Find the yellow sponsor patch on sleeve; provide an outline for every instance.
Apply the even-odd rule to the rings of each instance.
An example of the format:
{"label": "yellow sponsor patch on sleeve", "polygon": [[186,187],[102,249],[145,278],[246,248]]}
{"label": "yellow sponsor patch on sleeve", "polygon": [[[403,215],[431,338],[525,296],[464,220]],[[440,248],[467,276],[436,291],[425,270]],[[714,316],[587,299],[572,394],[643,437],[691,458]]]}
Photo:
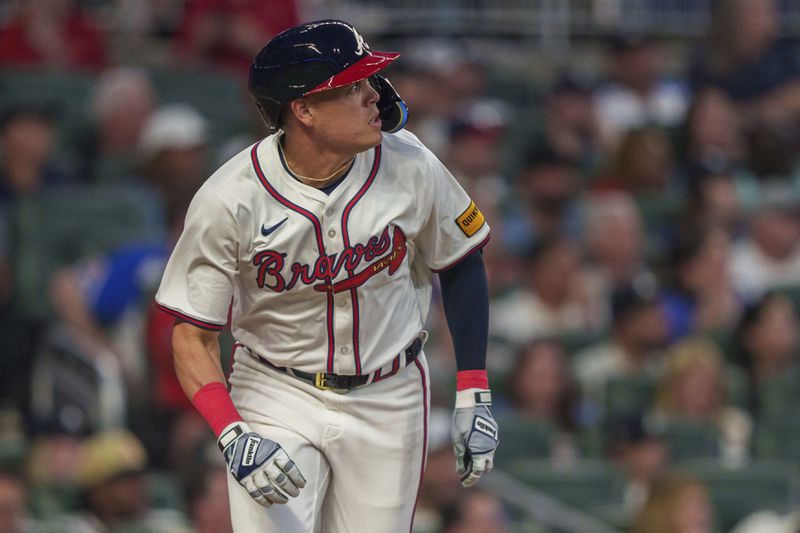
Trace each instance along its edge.
{"label": "yellow sponsor patch on sleeve", "polygon": [[480,230],[485,223],[485,218],[484,216],[473,201],[464,212],[455,219],[456,224],[467,237],[470,237]]}

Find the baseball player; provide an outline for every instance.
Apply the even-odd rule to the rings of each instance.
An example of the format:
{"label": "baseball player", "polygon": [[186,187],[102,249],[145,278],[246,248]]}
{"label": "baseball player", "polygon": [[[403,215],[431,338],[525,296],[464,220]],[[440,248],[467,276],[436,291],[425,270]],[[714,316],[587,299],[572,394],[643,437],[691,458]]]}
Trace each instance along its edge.
{"label": "baseball player", "polygon": [[[230,471],[229,490],[233,526],[236,532],[409,532],[425,463],[429,393],[428,369],[422,349],[427,333],[423,331],[431,300],[432,272],[440,272],[444,307],[455,348],[458,370],[452,437],[463,484],[470,487],[491,468],[498,437],[485,368],[488,309],[486,278],[480,251],[490,237],[483,215],[437,158],[403,127],[407,118],[407,107],[380,72],[398,58],[399,53],[373,52],[355,28],[342,21],[322,20],[289,29],[269,41],[251,64],[250,92],[271,134],[234,157],[209,178],[192,201],[182,234],[170,258],[156,299],[160,307],[177,318],[173,334],[175,366],[182,387],[214,431]],[[229,393],[221,367],[218,334],[230,317],[236,343]]]}

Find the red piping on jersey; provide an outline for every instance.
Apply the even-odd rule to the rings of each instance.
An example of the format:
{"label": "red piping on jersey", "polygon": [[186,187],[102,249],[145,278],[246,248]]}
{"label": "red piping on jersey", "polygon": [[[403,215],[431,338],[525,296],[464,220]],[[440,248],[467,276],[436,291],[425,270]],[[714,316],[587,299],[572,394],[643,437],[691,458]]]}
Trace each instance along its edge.
{"label": "red piping on jersey", "polygon": [[[261,143],[261,141],[255,144],[251,150],[251,159],[253,167],[260,181],[267,191],[273,198],[286,207],[300,214],[309,220],[314,227],[318,249],[318,253],[323,257],[327,256],[324,246],[321,224],[318,218],[311,212],[293,203],[281,195],[268,181],[260,165],[257,154],[257,150]],[[327,371],[332,373],[334,370],[334,355],[333,312],[333,293],[328,292],[327,297],[326,323],[328,342],[327,367]],[[328,275],[327,281],[330,285],[332,281]]]}
{"label": "red piping on jersey", "polygon": [[490,240],[490,236],[487,236],[485,239],[471,249],[461,257],[448,265],[439,269],[431,269],[434,273],[438,273],[453,267],[462,262],[473,253],[483,248]]}
{"label": "red piping on jersey", "polygon": [[[377,145],[375,151],[373,165],[367,180],[353,198],[348,202],[343,211],[341,221],[342,237],[345,248],[350,248],[350,243],[348,227],[349,215],[353,208],[364,195],[373,182],[376,176],[380,165],[381,157],[381,145]],[[360,357],[359,334],[359,309],[357,288],[350,289],[353,307],[353,337],[355,368],[355,374],[359,376],[362,372]],[[348,269],[348,273],[352,279],[355,274],[353,269]]]}
{"label": "red piping on jersey", "polygon": [[180,311],[166,307],[158,302],[155,303],[157,307],[164,312],[184,321],[202,329],[215,331],[219,331],[223,329],[225,325],[223,323],[222,325],[195,318],[185,314]]}
{"label": "red piping on jersey", "polygon": [[404,350],[394,358],[392,362],[392,367],[389,373],[385,375],[381,375],[381,369],[377,370],[373,379],[373,383],[392,376],[397,373],[400,367],[400,359],[401,355],[405,355],[405,350]]}
{"label": "red piping on jersey", "polygon": [[427,458],[428,432],[428,407],[426,375],[423,367],[419,359],[415,359],[414,362],[420,373],[421,377],[423,394],[423,447],[420,471],[420,477],[418,486],[417,495],[412,513],[411,522],[409,532],[412,532],[414,517],[422,485]]}

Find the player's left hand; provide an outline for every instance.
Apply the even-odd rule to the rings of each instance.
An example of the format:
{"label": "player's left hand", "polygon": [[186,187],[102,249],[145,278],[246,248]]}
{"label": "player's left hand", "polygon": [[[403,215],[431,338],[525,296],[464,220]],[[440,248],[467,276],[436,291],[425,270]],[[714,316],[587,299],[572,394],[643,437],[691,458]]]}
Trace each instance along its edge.
{"label": "player's left hand", "polygon": [[456,407],[453,414],[451,429],[451,433],[456,459],[457,472],[461,475],[461,482],[464,487],[470,487],[476,484],[481,475],[492,470],[494,454],[498,443],[498,426],[491,413],[491,394],[489,390],[470,389],[457,392]]}

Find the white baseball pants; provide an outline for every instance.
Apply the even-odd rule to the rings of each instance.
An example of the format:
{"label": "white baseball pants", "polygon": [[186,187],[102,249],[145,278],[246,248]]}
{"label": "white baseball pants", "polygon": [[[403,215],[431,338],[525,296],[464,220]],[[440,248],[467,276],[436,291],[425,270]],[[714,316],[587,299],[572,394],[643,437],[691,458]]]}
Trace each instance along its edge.
{"label": "white baseball pants", "polygon": [[233,477],[229,475],[229,494],[233,528],[236,533],[406,533],[410,530],[425,460],[429,403],[428,367],[423,353],[417,360],[387,379],[358,388],[345,394],[319,390],[310,384],[256,361],[244,347],[237,347],[231,379],[231,396],[241,415],[254,431],[279,443],[296,464],[307,481],[299,496],[290,499],[288,503],[265,508],[256,503]]}

